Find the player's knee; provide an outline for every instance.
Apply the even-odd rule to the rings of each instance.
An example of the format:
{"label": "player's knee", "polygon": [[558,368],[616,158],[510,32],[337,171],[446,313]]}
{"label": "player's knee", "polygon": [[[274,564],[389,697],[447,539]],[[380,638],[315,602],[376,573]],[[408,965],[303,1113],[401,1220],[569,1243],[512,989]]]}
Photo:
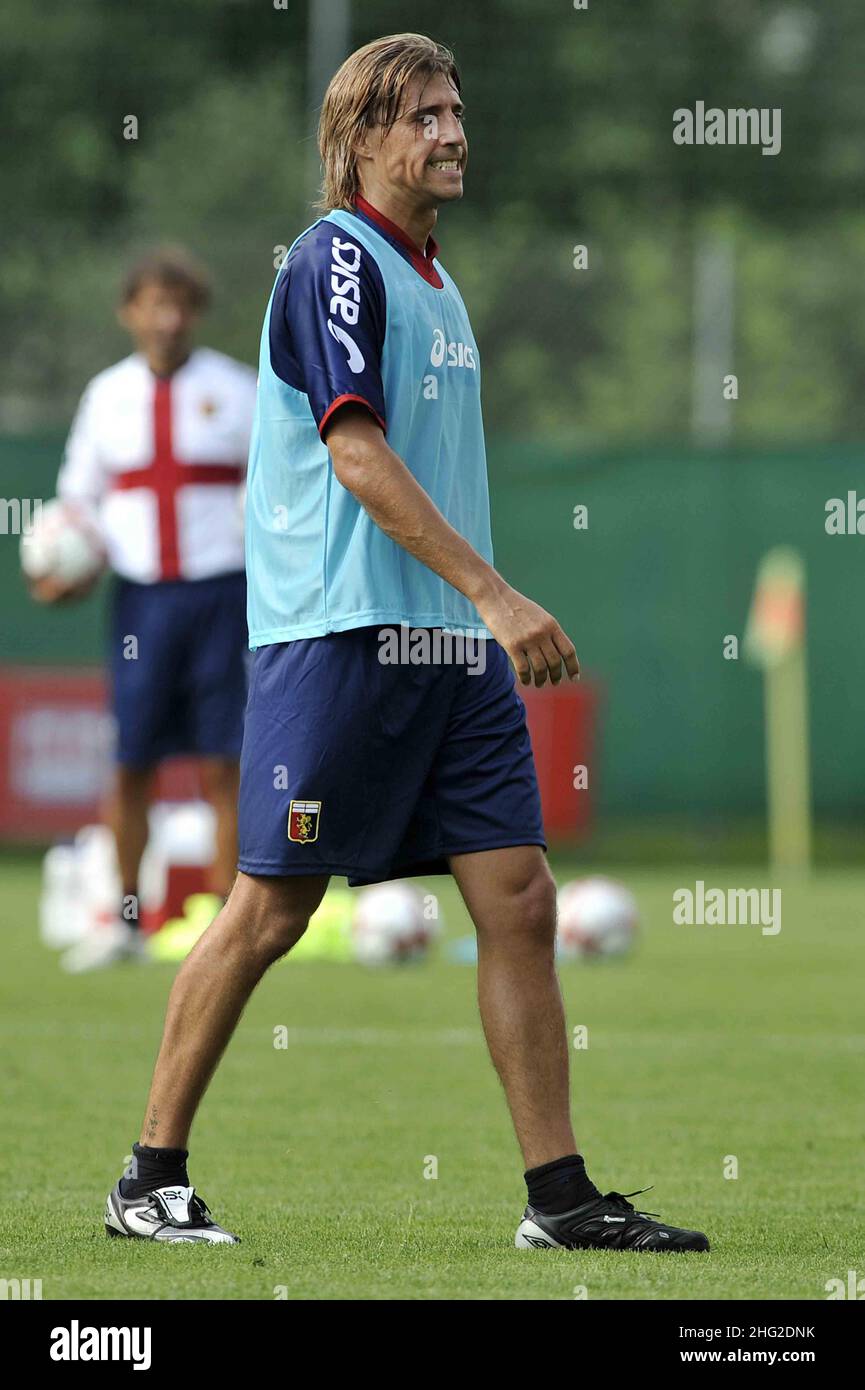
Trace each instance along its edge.
{"label": "player's knee", "polygon": [[521,904],[525,930],[535,944],[547,947],[554,945],[556,925],[556,884],[544,863],[525,887],[521,896]]}
{"label": "player's knee", "polygon": [[306,930],[310,915],[309,905],[301,898],[275,891],[254,894],[243,917],[248,946],[259,960],[269,964],[289,952]]}
{"label": "player's knee", "polygon": [[538,949],[552,949],[555,941],[556,919],[556,889],[554,881],[544,861],[528,875],[517,880],[509,887],[502,910],[496,914],[494,927],[492,933],[499,940],[509,938],[517,945]]}
{"label": "player's knee", "polygon": [[257,957],[270,964],[288,953],[304,933],[310,916],[298,908],[286,905],[254,916],[249,922],[247,928],[251,946]]}
{"label": "player's knee", "polygon": [[306,879],[257,877],[238,871],[227,906],[229,934],[234,942],[264,967],[286,954],[305,932],[311,916],[321,901],[327,885],[327,878]]}

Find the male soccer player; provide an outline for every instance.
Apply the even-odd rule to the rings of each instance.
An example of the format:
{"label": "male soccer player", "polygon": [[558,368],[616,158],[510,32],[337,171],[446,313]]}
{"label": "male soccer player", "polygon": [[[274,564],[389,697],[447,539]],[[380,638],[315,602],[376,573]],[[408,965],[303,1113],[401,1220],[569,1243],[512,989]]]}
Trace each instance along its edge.
{"label": "male soccer player", "polygon": [[[217,850],[211,874],[212,891],[225,898],[235,875],[237,847],[236,805],[246,686],[246,591],[239,495],[245,473],[255,400],[255,370],[218,352],[193,345],[194,329],[210,295],[206,276],[184,251],[168,248],[153,251],[130,268],[123,286],[118,316],[135,343],[134,353],[96,376],[86,388],[72,427],[58,479],[58,495],[92,512],[103,535],[114,580],[108,660],[117,728],[116,775],[109,815],[115,837],[123,898],[114,916],[65,953],[64,967],[76,973],[142,954],[137,912],[139,866],[148,837],[148,806],[155,767],[163,758],[182,753],[196,757],[204,793],[215,809]],[[49,602],[73,596],[76,591],[47,578],[33,586],[36,598]]]}
{"label": "male soccer player", "polygon": [[[407,34],[380,39],[353,54],[333,77],[319,125],[327,213],[294,243],[274,287],[262,334],[257,412],[250,458],[247,522],[250,642],[255,651],[241,765],[239,872],[228,903],[182,967],[173,988],[140,1143],[106,1207],[109,1234],[230,1243],[188,1181],[186,1143],[193,1115],[245,1003],[266,968],[296,943],[334,874],[358,884],[450,869],[478,930],[480,1011],[489,1049],[504,1088],[525,1162],[529,1204],[515,1238],[518,1247],[609,1247],[642,1250],[703,1250],[706,1236],[658,1223],[617,1193],[601,1194],[588,1176],[570,1124],[567,1033],[554,963],[555,887],[547,866],[533,759],[510,661],[525,684],[578,676],[575,647],[552,616],[508,585],[492,566],[477,346],[458,290],[440,264],[432,234],[440,206],[461,197],[467,152],[459,78],[451,53],[425,37]],[[389,664],[381,638],[403,625],[416,632],[479,636],[484,663]]]}

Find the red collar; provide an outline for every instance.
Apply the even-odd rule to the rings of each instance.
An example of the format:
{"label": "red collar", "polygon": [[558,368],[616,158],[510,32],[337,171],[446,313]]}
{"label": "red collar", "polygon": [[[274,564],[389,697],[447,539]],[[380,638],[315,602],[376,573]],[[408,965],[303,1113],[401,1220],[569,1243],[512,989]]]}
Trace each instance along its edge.
{"label": "red collar", "polygon": [[358,193],[355,198],[356,209],[374,223],[391,238],[396,241],[408,252],[412,265],[422,277],[437,288],[443,288],[443,282],[433,263],[439,252],[439,246],[432,234],[428,238],[425,251],[421,252],[405,231],[375,208]]}

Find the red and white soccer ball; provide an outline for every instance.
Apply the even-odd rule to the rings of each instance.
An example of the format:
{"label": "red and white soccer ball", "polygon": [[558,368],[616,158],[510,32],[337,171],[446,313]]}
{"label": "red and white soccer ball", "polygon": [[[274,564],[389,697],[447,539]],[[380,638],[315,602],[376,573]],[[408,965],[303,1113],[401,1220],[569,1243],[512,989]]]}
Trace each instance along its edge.
{"label": "red and white soccer ball", "polygon": [[378,965],[416,960],[425,956],[440,924],[427,911],[424,897],[414,885],[403,881],[395,881],[368,886],[358,892],[352,927],[355,959],[363,964]]}
{"label": "red and white soccer ball", "polygon": [[567,882],[558,892],[558,913],[557,946],[559,955],[565,959],[623,956],[632,949],[637,934],[639,918],[636,900],[624,886],[600,875]]}
{"label": "red and white soccer ball", "polygon": [[42,506],[30,533],[22,537],[20,549],[21,568],[28,578],[35,581],[49,578],[65,585],[75,586],[94,578],[105,566],[105,553],[101,538],[95,526],[80,507],[60,499],[53,499]]}

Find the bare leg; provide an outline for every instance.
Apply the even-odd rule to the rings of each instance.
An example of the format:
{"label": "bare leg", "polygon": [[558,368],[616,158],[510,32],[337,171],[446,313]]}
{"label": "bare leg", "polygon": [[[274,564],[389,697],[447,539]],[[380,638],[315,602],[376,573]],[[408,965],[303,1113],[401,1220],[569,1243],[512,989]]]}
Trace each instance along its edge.
{"label": "bare leg", "polygon": [[253,877],[239,872],[227,903],[198,942],[179,971],[170,994],[162,1042],[156,1064],[140,1142],[154,1147],[185,1148],[194,1115],[250,995],[269,966],[297,942],[325,893],[328,877]]}
{"label": "bare leg", "polygon": [[475,925],[478,939],[478,993],[482,1022],[490,1054],[503,1086],[527,1170],[578,1151],[570,1119],[569,1090],[569,1056],[564,1011],[554,960],[556,908],[555,887],[541,849],[534,845],[451,857],[450,866]]}
{"label": "bare leg", "polygon": [[235,875],[238,854],[237,845],[237,804],[239,788],[239,764],[236,760],[212,757],[199,759],[199,769],[204,795],[214,808],[216,815],[216,854],[209,876],[211,890],[224,898],[229,894]]}
{"label": "bare leg", "polygon": [[114,835],[123,897],[137,893],[139,868],[148,837],[148,807],[154,771],[152,767],[141,768],[117,765],[114,788],[107,810],[107,819]]}

